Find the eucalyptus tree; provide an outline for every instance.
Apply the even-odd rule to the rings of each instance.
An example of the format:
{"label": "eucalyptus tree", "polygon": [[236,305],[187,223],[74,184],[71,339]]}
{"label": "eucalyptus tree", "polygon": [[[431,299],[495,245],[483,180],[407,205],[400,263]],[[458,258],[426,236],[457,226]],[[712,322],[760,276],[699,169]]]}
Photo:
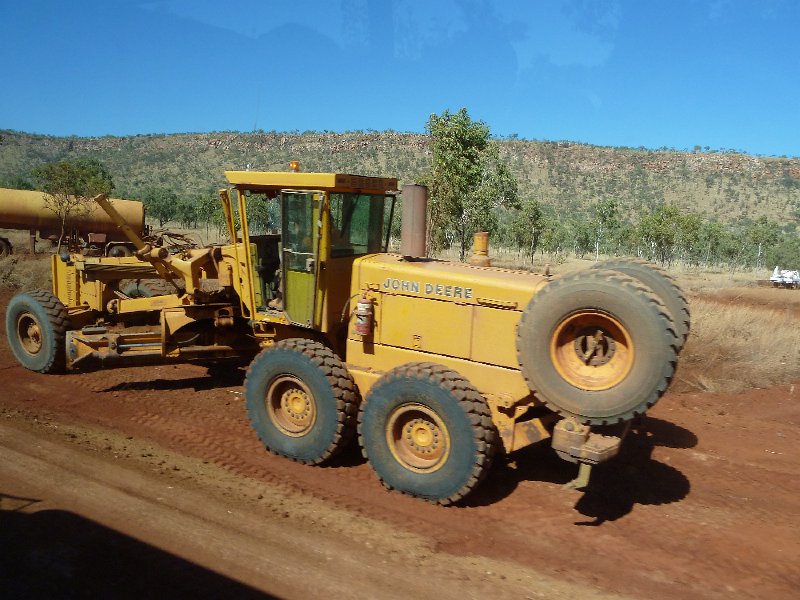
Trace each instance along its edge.
{"label": "eucalyptus tree", "polygon": [[445,110],[441,115],[431,114],[425,128],[431,139],[432,157],[431,171],[427,179],[430,187],[428,230],[428,245],[431,250],[441,249],[451,240],[459,246],[460,259],[464,260],[474,232],[480,230],[494,231],[498,224],[495,210],[501,206],[514,207],[518,205],[516,180],[500,156],[498,146],[490,140],[490,130],[485,122],[472,120],[465,107],[455,113]]}
{"label": "eucalyptus tree", "polygon": [[89,213],[93,207],[92,198],[100,194],[110,194],[114,188],[113,178],[102,163],[94,159],[84,158],[43,164],[35,168],[32,173],[38,189],[44,192],[44,202],[46,209],[54,213],[60,222],[59,251],[68,228],[73,220]]}

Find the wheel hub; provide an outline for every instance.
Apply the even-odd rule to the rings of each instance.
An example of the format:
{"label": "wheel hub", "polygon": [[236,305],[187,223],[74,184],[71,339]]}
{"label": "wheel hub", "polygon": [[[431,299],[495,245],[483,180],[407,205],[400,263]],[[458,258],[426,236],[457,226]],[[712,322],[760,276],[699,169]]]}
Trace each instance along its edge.
{"label": "wheel hub", "polygon": [[313,396],[307,386],[301,381],[293,376],[286,375],[275,379],[268,388],[265,401],[269,416],[274,425],[283,433],[292,437],[300,437],[307,434],[312,428],[316,420],[316,406]]}
{"label": "wheel hub", "polygon": [[608,363],[614,355],[616,348],[616,342],[608,333],[601,329],[588,329],[580,332],[575,339],[574,344],[575,350],[578,357],[585,364],[593,366],[599,366]]}
{"label": "wheel hub", "polygon": [[430,472],[439,469],[446,461],[449,455],[449,435],[446,427],[440,417],[429,407],[415,403],[400,406],[391,414],[386,428],[387,443],[392,454],[404,467],[417,472]]}
{"label": "wheel hub", "polygon": [[413,420],[404,427],[405,438],[410,447],[416,452],[422,454],[430,454],[436,451],[439,447],[440,430],[435,423],[418,418]]}
{"label": "wheel hub", "polygon": [[634,361],[634,350],[631,338],[624,326],[615,318],[609,314],[593,309],[588,309],[575,312],[565,318],[556,328],[550,341],[550,356],[556,370],[567,383],[581,389],[598,391],[609,389],[623,381],[631,371]]}
{"label": "wheel hub", "polygon": [[294,419],[302,419],[306,417],[310,414],[310,408],[311,402],[307,395],[298,390],[290,390],[283,394],[281,401],[282,408],[288,416]]}
{"label": "wheel hub", "polygon": [[42,349],[43,343],[41,328],[33,316],[28,313],[24,313],[18,320],[18,337],[25,351],[30,354],[36,354]]}

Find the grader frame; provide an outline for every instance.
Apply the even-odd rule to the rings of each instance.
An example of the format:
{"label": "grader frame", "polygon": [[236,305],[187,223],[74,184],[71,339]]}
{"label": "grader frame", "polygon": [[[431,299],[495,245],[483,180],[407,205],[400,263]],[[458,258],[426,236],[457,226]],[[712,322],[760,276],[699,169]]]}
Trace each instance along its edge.
{"label": "grader frame", "polygon": [[[478,486],[498,452],[511,453],[548,438],[560,457],[582,465],[576,486],[588,485],[588,467],[616,456],[631,418],[644,413],[665,392],[688,329],[688,309],[681,293],[668,277],[647,265],[622,263],[554,280],[548,275],[433,260],[415,253],[387,253],[398,180],[330,173],[301,173],[295,167],[289,172],[226,171],[231,188],[219,192],[231,243],[175,253],[145,244],[102,196],[95,199],[137,248],[133,257],[107,258],[72,255],[53,259],[53,299],[46,293],[12,300],[7,315],[9,338],[19,360],[31,369],[47,371],[134,360],[195,361],[210,364],[220,360],[251,361],[244,389],[251,422],[268,450],[311,465],[325,461],[357,436],[369,462],[385,486],[441,503],[458,501]],[[155,278],[172,286],[159,296],[133,298],[122,292],[123,280]],[[418,239],[424,231],[424,197],[415,191],[404,203],[421,203],[422,208],[407,214]],[[37,362],[29,356],[38,341],[54,358]]]}

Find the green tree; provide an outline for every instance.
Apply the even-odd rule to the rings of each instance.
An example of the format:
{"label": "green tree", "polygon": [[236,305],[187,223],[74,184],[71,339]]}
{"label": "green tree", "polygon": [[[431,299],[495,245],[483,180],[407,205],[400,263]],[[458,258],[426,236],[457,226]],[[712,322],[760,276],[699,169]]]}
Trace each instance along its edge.
{"label": "green tree", "polygon": [[535,198],[527,198],[522,202],[522,206],[512,224],[512,233],[513,241],[517,248],[524,250],[532,262],[540,241],[541,237],[544,231],[544,214],[540,202]]}
{"label": "green tree", "polygon": [[778,242],[765,252],[767,263],[770,267],[779,266],[783,268],[795,270],[800,268],[800,238],[795,234],[784,234]]}
{"label": "green tree", "polygon": [[670,205],[662,204],[652,213],[641,219],[639,226],[641,238],[647,250],[650,258],[667,265],[673,262],[681,215],[677,207]]}
{"label": "green tree", "polygon": [[727,234],[726,228],[720,223],[716,221],[707,221],[703,223],[700,234],[700,241],[701,251],[705,258],[705,264],[708,266],[719,263],[722,259],[722,251]]}
{"label": "green tree", "polygon": [[168,222],[176,218],[178,211],[178,201],[176,193],[169,189],[161,187],[147,187],[142,194],[142,199],[149,215],[155,218],[159,221],[159,227],[163,227]]}
{"label": "green tree", "polygon": [[593,237],[593,233],[591,225],[586,219],[578,217],[570,223],[570,230],[572,237],[574,255],[578,258],[584,258],[587,253],[591,251],[594,242]]}
{"label": "green tree", "polygon": [[763,265],[765,251],[770,249],[779,241],[779,232],[776,224],[770,222],[766,216],[761,216],[747,228],[746,235],[755,255],[755,269],[761,269]]}
{"label": "green tree", "polygon": [[489,141],[490,129],[483,121],[473,121],[464,107],[454,114],[446,110],[440,115],[431,114],[426,127],[432,143],[432,163],[429,178],[430,195],[429,202],[428,237],[429,248],[435,250],[444,247],[451,238],[459,244],[460,258],[464,261],[474,230],[494,230],[498,224],[493,210],[499,207],[516,205],[517,189],[516,182],[508,169],[500,158],[498,148]]}
{"label": "green tree", "polygon": [[178,199],[175,208],[175,218],[184,228],[191,229],[197,228],[199,219],[198,216],[196,197],[183,197]]}
{"label": "green tree", "polygon": [[212,224],[216,224],[217,220],[217,215],[219,215],[218,219],[220,223],[224,223],[224,216],[222,213],[222,208],[220,198],[214,194],[207,193],[197,197],[196,202],[197,216],[199,223],[205,224],[207,241],[210,235],[210,228]]}
{"label": "green tree", "polygon": [[93,208],[92,199],[99,194],[110,194],[114,188],[113,180],[110,174],[100,162],[94,159],[76,159],[44,164],[34,169],[32,173],[38,188],[44,192],[45,207],[56,215],[60,222],[60,234],[57,248],[60,249],[68,228],[76,218],[86,215]]}
{"label": "green tree", "polygon": [[14,175],[2,181],[1,187],[20,190],[27,190],[31,191],[36,189],[33,184],[28,178],[18,175]]}
{"label": "green tree", "polygon": [[550,257],[555,259],[559,262],[565,259],[561,255],[569,242],[569,232],[565,225],[558,219],[552,215],[545,218],[541,226],[542,233],[541,240],[541,248],[543,252],[547,252]]}
{"label": "green tree", "polygon": [[617,254],[637,256],[642,256],[642,242],[639,228],[635,225],[628,222],[623,222],[620,226],[616,234]]}
{"label": "green tree", "polygon": [[731,273],[735,272],[737,268],[745,266],[747,262],[747,257],[750,246],[749,242],[746,237],[739,231],[735,232],[727,228],[723,235],[720,250],[720,258],[721,262],[727,263],[727,266]]}
{"label": "green tree", "polygon": [[677,246],[680,257],[684,262],[694,265],[698,265],[702,253],[701,242],[703,223],[702,217],[698,214],[693,212],[689,212],[681,215],[678,222]]}
{"label": "green tree", "polygon": [[592,222],[592,226],[594,234],[595,250],[595,260],[599,260],[601,245],[614,235],[619,227],[619,220],[618,216],[619,210],[616,201],[610,198],[599,201],[594,208],[594,218]]}

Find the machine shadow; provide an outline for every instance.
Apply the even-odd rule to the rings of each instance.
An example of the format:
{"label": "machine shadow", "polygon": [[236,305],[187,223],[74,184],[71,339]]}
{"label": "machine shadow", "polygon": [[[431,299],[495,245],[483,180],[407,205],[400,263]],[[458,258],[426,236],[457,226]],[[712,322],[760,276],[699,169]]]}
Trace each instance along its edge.
{"label": "machine shadow", "polygon": [[131,391],[172,391],[181,390],[206,391],[224,387],[242,387],[246,372],[240,368],[232,368],[224,371],[215,370],[207,375],[177,379],[156,379],[122,382],[102,390],[104,392]]}
{"label": "machine shadow", "polygon": [[0,595],[7,598],[45,599],[56,598],[115,598],[126,599],[169,598],[215,598],[268,599],[272,596],[73,513],[60,510],[45,510],[30,514],[0,509]]}
{"label": "machine shadow", "polygon": [[[667,421],[651,417],[643,417],[635,424],[622,446],[620,454],[613,460],[594,468],[589,485],[575,506],[576,511],[592,520],[576,522],[576,525],[598,526],[607,521],[616,520],[630,513],[636,505],[654,505],[678,502],[687,496],[691,487],[688,478],[677,469],[651,458],[655,447],[690,448],[697,444],[697,437],[691,431]],[[513,454],[510,461],[497,464],[488,477],[488,481],[462,504],[469,506],[478,506],[494,504],[511,494],[522,481],[536,481],[560,484],[568,483],[577,473],[577,468],[560,459],[546,443],[521,450]]]}

